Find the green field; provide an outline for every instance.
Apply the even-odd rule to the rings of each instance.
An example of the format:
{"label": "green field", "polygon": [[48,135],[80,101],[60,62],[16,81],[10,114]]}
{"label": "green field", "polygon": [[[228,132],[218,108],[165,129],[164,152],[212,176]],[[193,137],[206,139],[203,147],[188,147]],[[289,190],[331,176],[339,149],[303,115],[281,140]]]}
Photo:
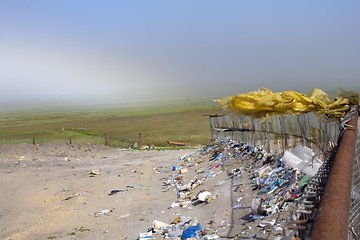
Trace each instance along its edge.
{"label": "green field", "polygon": [[4,111],[0,114],[0,144],[33,143],[33,138],[35,138],[35,142],[40,144],[47,143],[70,143],[70,137],[73,144],[105,144],[105,133],[108,133],[109,145],[115,147],[127,147],[132,146],[135,142],[139,143],[139,133],[143,134],[143,144],[149,145],[154,144],[157,146],[168,146],[167,141],[174,141],[191,143],[196,144],[207,144],[210,140],[210,132],[209,115],[214,114],[221,113],[222,109],[218,104],[210,100],[199,99],[201,100],[171,101],[164,103],[159,102],[139,104],[135,106],[124,106],[120,107],[115,105],[110,106],[74,108],[42,108],[18,111],[14,112]]}

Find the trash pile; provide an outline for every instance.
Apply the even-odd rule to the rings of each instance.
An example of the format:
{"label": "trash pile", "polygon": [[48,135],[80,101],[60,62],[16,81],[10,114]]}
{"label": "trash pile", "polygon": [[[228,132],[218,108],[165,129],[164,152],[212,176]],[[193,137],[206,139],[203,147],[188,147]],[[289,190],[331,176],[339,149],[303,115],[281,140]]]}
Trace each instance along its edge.
{"label": "trash pile", "polygon": [[[162,181],[162,188],[163,192],[176,192],[176,199],[167,208],[174,216],[171,220],[161,221],[156,219],[146,233],[140,233],[139,239],[254,239],[258,238],[275,239],[280,239],[284,228],[291,220],[290,215],[300,197],[305,186],[321,164],[312,151],[306,147],[298,146],[291,151],[286,151],[283,156],[272,155],[259,146],[255,147],[231,140],[223,140],[219,139],[193,154],[184,156],[177,162],[173,162],[172,175]],[[308,175],[303,173],[305,168]]]}

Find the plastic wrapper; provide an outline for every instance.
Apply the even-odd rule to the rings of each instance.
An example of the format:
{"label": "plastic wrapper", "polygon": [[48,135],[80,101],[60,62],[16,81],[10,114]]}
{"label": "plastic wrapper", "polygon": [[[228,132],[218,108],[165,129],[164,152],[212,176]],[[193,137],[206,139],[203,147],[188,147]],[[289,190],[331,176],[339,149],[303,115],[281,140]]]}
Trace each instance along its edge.
{"label": "plastic wrapper", "polygon": [[339,118],[345,115],[349,109],[351,105],[359,105],[359,95],[356,93],[351,91],[347,92],[343,91],[339,93],[337,98],[331,100],[327,94],[320,89],[314,87],[309,96],[293,91],[287,91],[274,93],[268,89],[262,88],[256,91],[237,95],[218,100],[223,106],[225,108],[240,115],[248,116],[265,119],[274,116],[298,115],[309,112],[313,112],[316,114]]}

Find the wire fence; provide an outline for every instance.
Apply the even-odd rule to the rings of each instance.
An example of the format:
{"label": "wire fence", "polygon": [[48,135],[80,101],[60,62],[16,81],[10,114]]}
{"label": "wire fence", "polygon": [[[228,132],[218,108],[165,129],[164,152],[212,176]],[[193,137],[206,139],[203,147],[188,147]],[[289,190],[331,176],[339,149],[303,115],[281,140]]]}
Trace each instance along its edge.
{"label": "wire fence", "polygon": [[139,134],[132,134],[119,136],[113,135],[106,133],[101,134],[92,134],[87,136],[83,136],[77,137],[79,136],[67,137],[62,136],[50,137],[46,137],[42,136],[38,137],[20,138],[14,138],[0,139],[0,144],[46,144],[50,143],[55,144],[89,144],[87,145],[98,144],[105,145],[117,148],[126,148],[130,147],[139,146],[140,139]]}
{"label": "wire fence", "polygon": [[327,158],[319,169],[316,175],[308,182],[307,186],[304,191],[300,200],[297,204],[296,210],[292,213],[292,221],[288,224],[287,228],[284,233],[284,240],[290,240],[295,236],[301,239],[308,239],[313,221],[316,218],[317,208],[320,204],[322,195],[325,189],[328,177],[332,168],[337,151],[337,146],[332,149],[328,158]]}
{"label": "wire fence", "polygon": [[320,158],[325,159],[326,154],[335,146],[339,133],[340,122],[338,121],[319,117],[312,113],[309,113],[301,115],[280,117],[273,117],[263,121],[260,119],[254,119],[250,117],[242,116],[240,117],[234,114],[222,115],[216,115],[210,116],[211,135],[213,139],[226,137],[237,141],[246,143],[253,146],[261,146],[265,147],[267,151],[275,154],[283,152],[287,149],[292,148],[299,144],[306,146],[312,149]]}
{"label": "wire fence", "polygon": [[[284,233],[284,239],[290,239],[295,236],[301,239],[308,239],[312,223],[316,215],[318,207],[320,203],[322,194],[325,189],[328,177],[334,161],[337,151],[337,143],[342,130],[340,121],[334,121],[316,116],[312,113],[308,113],[303,115],[282,117],[275,117],[262,121],[243,116],[239,117],[234,114],[224,115],[216,115],[210,117],[211,135],[213,139],[220,138],[230,138],[237,141],[247,143],[250,145],[263,147],[270,153],[282,153],[287,149],[294,147],[299,144],[310,147],[324,162],[317,173],[310,181],[305,189],[301,200],[298,202],[296,211],[293,214],[293,220]],[[360,239],[360,139],[357,134],[353,173],[349,225],[348,238],[351,240]],[[360,133],[360,123],[358,119],[358,127],[357,132]]]}

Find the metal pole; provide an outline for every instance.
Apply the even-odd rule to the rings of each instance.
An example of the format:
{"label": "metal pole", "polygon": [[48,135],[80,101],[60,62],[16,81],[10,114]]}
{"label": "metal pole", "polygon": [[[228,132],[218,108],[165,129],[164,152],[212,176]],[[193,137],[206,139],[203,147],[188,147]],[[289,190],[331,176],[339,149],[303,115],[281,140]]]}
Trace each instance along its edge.
{"label": "metal pole", "polygon": [[322,199],[312,226],[310,234],[310,240],[320,240],[325,239],[329,240],[348,239],[348,233],[350,209],[351,194],[353,167],[355,152],[355,144],[357,135],[356,133],[358,117],[358,113],[357,111],[352,115],[352,119],[347,124],[353,126],[353,129],[348,127],[344,132],[339,144],[337,153],[323,194]]}

